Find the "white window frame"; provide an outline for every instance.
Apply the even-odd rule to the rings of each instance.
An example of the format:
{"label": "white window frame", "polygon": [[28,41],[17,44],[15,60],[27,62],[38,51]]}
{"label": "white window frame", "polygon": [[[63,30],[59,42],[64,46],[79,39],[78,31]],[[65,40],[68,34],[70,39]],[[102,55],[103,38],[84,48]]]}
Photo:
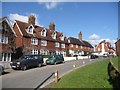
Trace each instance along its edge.
{"label": "white window frame", "polygon": [[65,36],[62,34],[60,38],[63,42],[65,37]]}
{"label": "white window frame", "polygon": [[78,45],[76,45],[76,48],[78,48]]}
{"label": "white window frame", "polygon": [[[34,29],[33,25],[30,25],[27,30],[27,31],[29,34],[33,34],[33,29]],[[30,27],[32,27],[31,29],[30,31]]]}
{"label": "white window frame", "polygon": [[41,46],[47,46],[47,41],[45,40],[41,40]]}
{"label": "white window frame", "polygon": [[31,38],[31,44],[34,45],[38,45],[38,39],[36,38]]}
{"label": "white window frame", "polygon": [[44,36],[45,38],[46,34],[46,29],[43,29],[41,32],[41,36]]}
{"label": "white window frame", "polygon": [[32,50],[32,54],[38,54],[38,50],[34,49]]}
{"label": "white window frame", "polygon": [[57,32],[53,32],[52,37],[54,39],[56,39],[57,34],[55,33]]}
{"label": "white window frame", "polygon": [[59,42],[55,42],[55,47],[60,47],[60,43]]}
{"label": "white window frame", "polygon": [[70,47],[73,47],[73,44],[70,44]]}
{"label": "white window frame", "polygon": [[81,50],[83,47],[84,46],[81,46]]}
{"label": "white window frame", "polygon": [[65,48],[65,44],[62,43],[61,46],[61,48]]}
{"label": "white window frame", "polygon": [[68,38],[68,43],[70,43],[70,40]]}
{"label": "white window frame", "polygon": [[7,37],[4,35],[0,34],[0,43],[4,44],[8,44],[8,37]]}
{"label": "white window frame", "polygon": [[50,50],[45,50],[41,49],[40,52],[40,54],[45,55],[47,55],[49,51]]}

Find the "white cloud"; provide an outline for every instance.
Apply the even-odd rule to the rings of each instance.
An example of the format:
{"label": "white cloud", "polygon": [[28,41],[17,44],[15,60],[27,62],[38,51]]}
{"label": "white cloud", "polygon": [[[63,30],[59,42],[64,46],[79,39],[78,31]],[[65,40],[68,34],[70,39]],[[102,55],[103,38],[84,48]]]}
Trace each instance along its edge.
{"label": "white cloud", "polygon": [[28,16],[26,16],[20,15],[16,13],[17,14],[10,14],[9,17],[10,22],[11,20],[12,26],[15,20],[19,20],[25,22],[29,21],[28,20]]}
{"label": "white cloud", "polygon": [[30,15],[34,15],[36,18],[36,23],[35,21],[36,25],[40,25],[38,19],[39,16],[37,14],[33,13],[31,13],[27,15],[21,15],[17,13],[13,14],[10,14],[9,17],[9,19],[11,22],[13,26],[15,20],[19,20],[23,22],[26,22],[27,24],[28,20],[28,16]]}
{"label": "white cloud", "polygon": [[98,40],[100,37],[98,35],[94,34],[90,36],[89,35],[89,39],[94,40]]}
{"label": "white cloud", "polygon": [[58,3],[56,2],[47,2],[49,3],[45,3],[46,8],[48,9],[52,9],[57,7]]}
{"label": "white cloud", "polygon": [[106,38],[100,39],[100,36],[99,36],[95,34],[94,34],[90,36],[89,35],[89,40],[88,40],[93,46],[98,45],[101,41],[105,40],[106,42],[110,42],[113,47],[115,47],[115,44],[116,40],[111,40],[108,38],[104,39]]}
{"label": "white cloud", "polygon": [[39,4],[43,4],[48,10],[56,8],[61,2],[57,2],[54,0],[49,1],[51,2],[41,2],[41,0],[38,0]]}

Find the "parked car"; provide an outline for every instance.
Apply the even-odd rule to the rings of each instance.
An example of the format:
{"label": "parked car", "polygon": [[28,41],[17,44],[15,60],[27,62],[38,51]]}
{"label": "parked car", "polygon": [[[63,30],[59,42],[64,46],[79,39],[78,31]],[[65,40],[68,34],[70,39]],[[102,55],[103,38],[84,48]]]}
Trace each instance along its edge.
{"label": "parked car", "polygon": [[42,55],[25,55],[23,56],[19,59],[12,62],[10,64],[13,70],[14,69],[20,69],[25,70],[29,68],[37,66],[41,67],[43,63],[43,59]]}
{"label": "parked car", "polygon": [[90,57],[91,59],[95,59],[99,57],[98,56],[93,54],[91,54]]}
{"label": "parked car", "polygon": [[52,64],[63,63],[64,62],[64,58],[63,55],[54,55],[50,56],[46,61],[46,64]]}
{"label": "parked car", "polygon": [[105,58],[109,57],[109,54],[105,53],[106,54],[103,54],[104,59]]}
{"label": "parked car", "polygon": [[4,68],[1,64],[0,66],[0,77],[3,73],[4,75]]}

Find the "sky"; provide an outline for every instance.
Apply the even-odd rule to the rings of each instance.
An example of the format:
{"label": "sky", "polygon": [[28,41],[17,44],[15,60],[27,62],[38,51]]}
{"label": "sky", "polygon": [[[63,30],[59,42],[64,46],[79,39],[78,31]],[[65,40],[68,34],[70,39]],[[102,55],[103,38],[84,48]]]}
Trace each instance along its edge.
{"label": "sky", "polygon": [[118,36],[118,3],[116,2],[2,2],[2,16],[7,16],[11,23],[13,24],[14,22],[14,20],[20,20],[26,22],[28,21],[28,16],[31,15],[35,15],[36,19],[36,24],[44,27],[49,28],[49,24],[50,22],[54,22],[56,27],[56,31],[62,32],[66,35],[67,39],[69,37],[73,37],[78,38],[78,34],[81,30],[83,38],[83,39],[89,41],[93,46],[99,43],[100,41],[105,40],[111,42],[111,43],[114,47],[114,44],[119,37]]}

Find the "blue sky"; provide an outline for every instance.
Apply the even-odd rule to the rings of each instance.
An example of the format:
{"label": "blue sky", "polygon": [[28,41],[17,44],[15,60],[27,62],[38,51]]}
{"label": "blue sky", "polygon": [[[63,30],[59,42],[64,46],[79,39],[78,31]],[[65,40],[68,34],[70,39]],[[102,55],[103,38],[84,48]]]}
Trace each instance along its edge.
{"label": "blue sky", "polygon": [[78,34],[81,30],[82,32],[84,41],[85,40],[87,40],[93,44],[93,45],[98,43],[102,40],[105,39],[113,43],[117,40],[118,36],[118,3],[116,2],[50,2],[52,3],[44,2],[39,2],[41,3],[35,2],[3,2],[2,5],[2,14],[3,16],[7,16],[12,22],[16,19],[22,20],[23,21],[27,21],[27,16],[31,15],[29,14],[34,14],[37,18],[36,23],[39,25],[41,25],[48,28],[50,22],[54,22],[56,26],[56,30],[62,32],[68,37],[70,37],[70,36],[78,38]]}

